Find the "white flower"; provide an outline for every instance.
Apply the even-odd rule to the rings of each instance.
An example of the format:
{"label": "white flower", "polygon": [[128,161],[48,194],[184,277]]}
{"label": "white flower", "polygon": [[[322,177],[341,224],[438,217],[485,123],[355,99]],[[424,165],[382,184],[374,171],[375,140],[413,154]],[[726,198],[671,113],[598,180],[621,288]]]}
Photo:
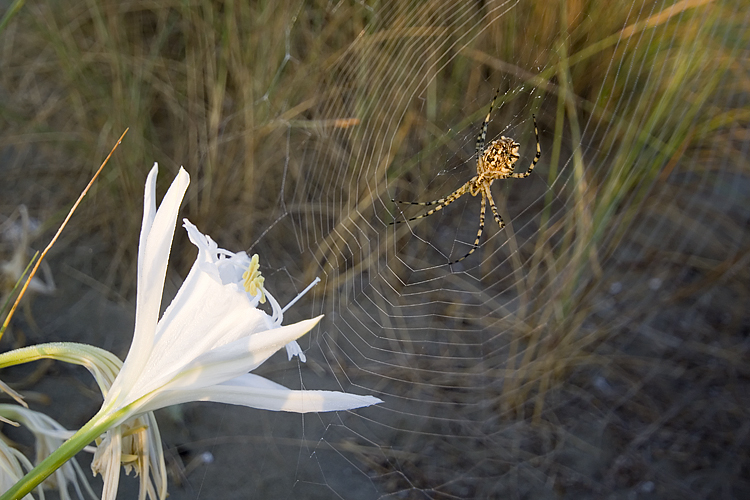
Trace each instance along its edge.
{"label": "white flower", "polygon": [[[179,208],[189,182],[189,174],[181,168],[157,211],[155,185],[158,168],[155,163],[146,181],[143,220],[139,244],[135,333],[129,353],[118,376],[107,393],[100,414],[117,415],[114,426],[99,444],[93,466],[104,475],[105,482],[103,498],[115,498],[124,436],[130,419],[162,407],[193,401],[213,401],[276,411],[309,412],[347,410],[381,403],[378,398],[330,391],[292,390],[262,377],[249,373],[285,345],[290,358],[297,354],[303,362],[305,357],[295,340],[316,326],[321,316],[282,327],[283,311],[276,300],[264,287],[257,256],[249,257],[245,252],[233,253],[223,249],[186,219],[184,224],[191,242],[198,247],[198,256],[182,286],[162,317],[158,318],[167,266]],[[256,307],[268,298],[273,314],[269,315]]]}
{"label": "white flower", "polygon": [[[147,178],[144,200],[144,213],[139,246],[136,321],[133,343],[121,371],[107,395],[103,407],[116,411],[127,407],[129,416],[188,401],[214,401],[277,411],[308,412],[347,410],[381,403],[377,398],[330,391],[291,390],[261,377],[249,373],[282,347],[296,340],[315,326],[321,317],[282,327],[283,313],[277,302],[256,275],[258,265],[245,252],[233,253],[222,249],[208,236],[202,234],[188,220],[183,221],[190,240],[200,250],[195,263],[174,299],[159,321],[158,317],[166,271],[178,211],[189,182],[189,174],[182,168],[156,211],[155,184],[157,169],[156,163]],[[256,307],[265,295],[274,311],[271,316]],[[295,343],[287,350],[292,354],[302,351]]]}

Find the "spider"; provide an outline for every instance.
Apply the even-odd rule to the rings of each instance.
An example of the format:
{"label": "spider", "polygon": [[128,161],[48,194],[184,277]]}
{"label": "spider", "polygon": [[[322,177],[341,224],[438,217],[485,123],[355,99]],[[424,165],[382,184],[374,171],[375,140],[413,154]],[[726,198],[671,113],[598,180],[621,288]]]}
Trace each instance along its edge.
{"label": "spider", "polygon": [[473,196],[482,195],[479,223],[479,227],[475,241],[470,251],[462,257],[448,264],[451,265],[459,262],[470,256],[477,248],[484,229],[486,205],[487,199],[495,219],[502,231],[505,225],[497,210],[490,188],[494,180],[510,178],[526,178],[531,174],[541,155],[541,151],[536,120],[532,114],[536,139],[536,155],[527,171],[522,173],[514,172],[515,164],[520,157],[517,152],[520,145],[511,138],[502,136],[499,140],[493,140],[485,150],[485,140],[491,113],[499,92],[499,88],[492,101],[476,142],[477,164],[477,174],[466,183],[448,196],[431,202],[409,202],[392,199],[392,202],[424,206],[438,205],[422,215],[408,219],[394,221],[389,224],[395,224],[424,218],[444,208],[468,192]]}

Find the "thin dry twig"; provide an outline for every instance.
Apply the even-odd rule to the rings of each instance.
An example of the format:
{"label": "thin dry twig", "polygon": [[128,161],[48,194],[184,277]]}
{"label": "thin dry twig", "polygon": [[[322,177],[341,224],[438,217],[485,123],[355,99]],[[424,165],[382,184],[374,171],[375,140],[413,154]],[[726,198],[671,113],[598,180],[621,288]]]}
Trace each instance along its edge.
{"label": "thin dry twig", "polygon": [[127,133],[129,129],[128,127],[120,137],[110,152],[91,179],[74,204],[52,239],[45,249],[44,249],[26,280],[26,281],[8,314],[0,330],[0,339],[1,339],[18,305],[42,261],[47,253],[55,243],[59,236],[83,198],[91,187],[104,167]]}

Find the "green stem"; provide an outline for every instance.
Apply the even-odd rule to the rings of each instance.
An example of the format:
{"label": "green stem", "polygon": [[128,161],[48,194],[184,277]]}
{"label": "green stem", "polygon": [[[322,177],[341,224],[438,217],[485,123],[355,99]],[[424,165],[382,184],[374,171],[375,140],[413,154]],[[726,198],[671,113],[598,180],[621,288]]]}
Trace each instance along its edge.
{"label": "green stem", "polygon": [[113,413],[106,413],[106,409],[102,408],[95,416],[75,433],[71,438],[64,442],[61,446],[27,474],[12,487],[0,496],[0,500],[19,500],[29,493],[56,470],[86,446],[112,427],[128,410],[122,409]]}
{"label": "green stem", "polygon": [[0,32],[2,32],[6,26],[14,16],[18,13],[23,6],[26,0],[15,0],[5,13],[0,21]]}

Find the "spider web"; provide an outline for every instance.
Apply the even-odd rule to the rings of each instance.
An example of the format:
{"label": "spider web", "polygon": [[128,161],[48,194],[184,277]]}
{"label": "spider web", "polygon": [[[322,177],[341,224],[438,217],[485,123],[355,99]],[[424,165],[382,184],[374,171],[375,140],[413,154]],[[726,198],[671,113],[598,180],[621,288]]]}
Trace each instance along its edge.
{"label": "spider web", "polygon": [[[720,325],[707,319],[716,314],[738,321],[737,310],[719,299],[747,256],[746,211],[741,200],[747,195],[747,132],[726,114],[747,104],[731,66],[747,54],[747,38],[731,34],[746,27],[748,10],[738,2],[630,2],[606,39],[582,38],[576,29],[587,22],[586,12],[568,13],[568,38],[529,49],[509,44],[512,28],[533,31],[545,8],[516,2],[497,2],[479,6],[470,2],[374,8],[370,23],[327,69],[329,75],[310,120],[317,128],[290,131],[283,208],[308,277],[320,275],[325,284],[315,291],[311,313],[325,313],[326,320],[304,345],[343,390],[380,396],[385,404],[326,422],[322,440],[359,472],[360,490],[337,484],[334,473],[322,471],[325,485],[343,497],[481,497],[499,495],[537,498],[554,492],[599,494],[621,490],[640,493],[684,491],[688,470],[666,472],[678,460],[641,457],[645,441],[658,434],[661,451],[698,430],[677,417],[690,399],[669,396],[659,405],[653,399],[694,381],[696,374],[668,375],[658,367],[666,359],[671,367],[690,362],[725,363],[702,349]],[[531,114],[539,116],[543,156],[531,178],[494,182],[494,195],[507,227],[500,232],[490,216],[479,249],[464,262],[446,265],[469,251],[478,227],[479,199],[468,195],[429,218],[393,226],[391,221],[424,213],[425,208],[393,205],[391,199],[429,201],[446,196],[476,174],[475,140],[495,87],[501,90],[498,108],[491,117],[487,142],[503,134],[521,143],[518,170],[527,168],[536,151]],[[642,403],[649,407],[648,425],[634,423]],[[689,397],[708,398],[704,384]],[[714,49],[727,55],[722,62],[710,56]],[[655,379],[657,388],[650,392],[641,388]],[[686,352],[675,346],[694,342]]]}
{"label": "spider web", "polygon": [[[266,286],[282,304],[290,300],[317,276],[323,281],[285,314],[286,323],[324,313],[322,324],[300,340],[308,361],[288,363],[281,354],[264,364],[257,372],[291,388],[342,390],[382,398],[384,404],[350,412],[301,416],[198,403],[157,414],[174,472],[171,477],[170,498],[738,497],[748,493],[749,422],[747,331],[749,141],[747,84],[750,8],[741,0],[562,2],[291,2],[236,20],[252,27],[246,51],[212,59],[243,30],[208,31],[208,42],[187,37],[189,24],[212,26],[243,3],[219,2],[164,8],[126,2],[100,12],[93,1],[75,12],[55,46],[58,51],[82,25],[87,57],[81,57],[81,67],[111,51],[120,56],[117,37],[135,33],[135,57],[114,58],[105,71],[81,71],[86,79],[144,78],[146,91],[132,100],[132,111],[143,101],[155,136],[128,150],[127,165],[117,170],[128,213],[140,213],[141,176],[129,173],[156,160],[168,168],[184,163],[193,180],[184,212],[223,247],[260,253]],[[533,114],[539,123],[542,156],[530,177],[493,182],[492,193],[506,226],[501,232],[490,215],[477,251],[458,264],[448,265],[471,249],[479,224],[480,199],[467,194],[431,217],[396,225],[427,210],[390,200],[427,202],[447,196],[476,174],[475,139],[497,88],[500,93],[488,127],[487,141],[506,136],[520,143],[517,171],[525,171],[535,154]],[[131,101],[89,126],[95,138],[110,121],[141,124],[141,115],[131,114]],[[26,72],[58,75],[46,58],[35,50],[17,82],[26,82]],[[57,91],[35,93],[41,117],[54,114]],[[74,340],[59,324],[41,325],[46,339]],[[33,11],[46,32],[60,12]],[[68,107],[55,125],[67,132]],[[190,245],[178,234],[172,253]],[[182,95],[198,95],[183,109]],[[76,120],[90,116],[74,105]]]}

